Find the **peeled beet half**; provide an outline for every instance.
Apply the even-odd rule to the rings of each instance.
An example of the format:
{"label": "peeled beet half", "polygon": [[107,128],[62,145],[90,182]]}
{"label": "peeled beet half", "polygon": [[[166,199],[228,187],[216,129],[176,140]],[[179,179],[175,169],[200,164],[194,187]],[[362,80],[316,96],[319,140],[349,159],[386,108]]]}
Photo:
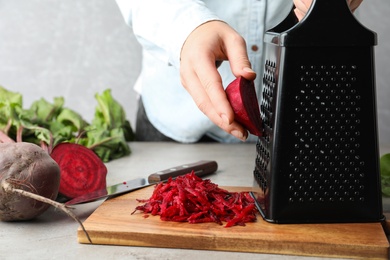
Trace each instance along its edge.
{"label": "peeled beet half", "polygon": [[90,149],[82,145],[71,143],[60,143],[54,147],[51,153],[51,157],[56,161],[60,168],[61,173],[61,177],[59,189],[60,194],[70,199],[98,190],[106,188],[106,182],[107,168],[99,157]]}
{"label": "peeled beet half", "polygon": [[228,99],[233,109],[235,116],[235,120],[241,124],[251,133],[257,136],[262,136],[263,129],[262,126],[262,122],[257,98],[253,81],[248,80],[242,77],[238,77],[233,81],[229,84],[225,91]]}

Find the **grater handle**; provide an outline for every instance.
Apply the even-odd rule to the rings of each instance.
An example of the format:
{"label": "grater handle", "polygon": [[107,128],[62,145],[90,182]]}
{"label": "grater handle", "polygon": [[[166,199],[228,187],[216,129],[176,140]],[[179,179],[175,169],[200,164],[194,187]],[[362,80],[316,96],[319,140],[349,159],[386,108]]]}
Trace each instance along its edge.
{"label": "grater handle", "polygon": [[356,46],[372,46],[377,44],[377,40],[376,33],[362,26],[352,13],[346,0],[313,0],[313,1],[305,17],[297,24],[289,30],[285,31],[283,37],[283,45],[295,46],[299,46],[303,44],[306,46],[351,46],[351,45]]}
{"label": "grater handle", "polygon": [[348,5],[347,0],[313,0],[311,5],[305,17],[305,18],[310,17],[324,21],[336,22],[339,23],[340,19],[340,14],[344,16],[346,15],[353,16]]}

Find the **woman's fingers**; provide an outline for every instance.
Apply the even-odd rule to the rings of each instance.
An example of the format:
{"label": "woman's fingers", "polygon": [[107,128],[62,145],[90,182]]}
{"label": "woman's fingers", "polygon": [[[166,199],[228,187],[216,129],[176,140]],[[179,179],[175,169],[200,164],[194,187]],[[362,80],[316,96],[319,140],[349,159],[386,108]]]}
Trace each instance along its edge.
{"label": "woman's fingers", "polygon": [[247,78],[253,78],[257,75],[250,69],[250,64],[247,57],[245,43],[239,35],[229,26],[225,22],[213,21],[200,26],[190,34],[182,48],[181,57],[180,75],[182,84],[192,97],[199,109],[214,123],[227,132],[242,140],[247,139],[247,132],[241,125],[234,121],[234,114],[230,104],[227,98],[222,84],[222,80],[216,66],[216,61],[229,60],[232,65],[233,73],[237,76],[241,75]]}

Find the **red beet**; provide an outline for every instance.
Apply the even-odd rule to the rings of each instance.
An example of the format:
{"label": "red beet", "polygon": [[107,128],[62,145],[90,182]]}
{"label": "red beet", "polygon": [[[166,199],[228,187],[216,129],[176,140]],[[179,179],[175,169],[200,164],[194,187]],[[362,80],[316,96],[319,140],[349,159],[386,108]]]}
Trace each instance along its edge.
{"label": "red beet", "polygon": [[253,81],[248,80],[242,77],[238,77],[233,81],[229,84],[225,91],[228,99],[233,109],[235,116],[235,120],[241,124],[251,133],[257,136],[262,136],[263,129],[262,126],[262,122],[257,98]]}
{"label": "red beet", "polygon": [[193,171],[183,176],[180,176],[175,179],[170,178],[166,183],[161,183],[157,184],[151,197],[147,200],[138,200],[141,202],[147,202],[143,205],[137,206],[135,211],[139,210],[145,214],[160,215],[160,220],[169,221],[195,223],[214,222],[222,225],[223,220],[228,223],[224,227],[230,227],[236,225],[244,225],[248,222],[252,222],[256,220],[256,210],[253,198],[246,192],[229,192],[219,187],[208,179],[204,180],[195,175]]}
{"label": "red beet", "polygon": [[60,169],[53,159],[45,151],[35,144],[22,142],[10,142],[6,143],[0,143],[0,218],[1,221],[20,221],[33,219],[45,211],[51,205],[37,200],[31,196],[26,196],[25,193],[30,193],[34,196],[38,196],[47,199],[55,199],[58,193],[60,178]]}
{"label": "red beet", "polygon": [[107,169],[102,161],[93,151],[86,147],[78,144],[68,143],[61,143],[54,147],[51,153],[51,157],[56,161],[60,168],[61,172],[61,177],[59,191],[60,194],[68,198],[74,198],[106,187],[106,181]]}
{"label": "red beet", "polygon": [[82,223],[74,213],[68,209],[65,205],[54,200],[58,195],[60,183],[60,167],[48,153],[47,151],[32,143],[24,142],[15,142],[0,130],[0,221],[23,221],[32,219],[38,216],[47,210],[49,206],[53,206],[61,210],[78,222],[90,243],[92,242],[88,233]]}

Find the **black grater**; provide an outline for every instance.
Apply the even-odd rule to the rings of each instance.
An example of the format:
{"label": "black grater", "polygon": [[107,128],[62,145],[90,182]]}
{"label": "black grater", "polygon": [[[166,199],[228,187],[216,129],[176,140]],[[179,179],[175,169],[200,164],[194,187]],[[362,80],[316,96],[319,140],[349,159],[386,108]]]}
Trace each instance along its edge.
{"label": "black grater", "polygon": [[256,146],[257,152],[254,174],[255,182],[253,195],[264,220],[276,223],[320,223],[353,222],[376,222],[383,219],[379,168],[379,153],[378,148],[374,60],[374,46],[377,40],[377,35],[360,24],[351,12],[345,0],[314,0],[307,14],[303,20],[284,31],[268,31],[265,36],[265,63],[260,110],[264,126],[264,135],[259,138]]}

